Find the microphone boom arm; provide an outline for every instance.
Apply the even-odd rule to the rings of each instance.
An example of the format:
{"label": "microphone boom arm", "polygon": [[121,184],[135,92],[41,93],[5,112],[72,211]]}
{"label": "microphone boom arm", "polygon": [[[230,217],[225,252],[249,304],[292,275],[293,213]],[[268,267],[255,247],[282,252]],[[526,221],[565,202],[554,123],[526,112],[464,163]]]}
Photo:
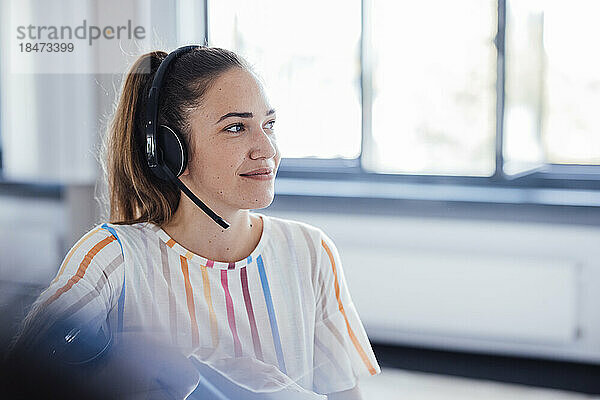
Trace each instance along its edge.
{"label": "microphone boom arm", "polygon": [[229,228],[230,225],[207,206],[197,197],[182,183],[178,177],[176,177],[167,165],[163,163],[161,166],[171,181],[175,183],[187,196],[189,198],[201,209],[212,219],[219,225],[225,229]]}

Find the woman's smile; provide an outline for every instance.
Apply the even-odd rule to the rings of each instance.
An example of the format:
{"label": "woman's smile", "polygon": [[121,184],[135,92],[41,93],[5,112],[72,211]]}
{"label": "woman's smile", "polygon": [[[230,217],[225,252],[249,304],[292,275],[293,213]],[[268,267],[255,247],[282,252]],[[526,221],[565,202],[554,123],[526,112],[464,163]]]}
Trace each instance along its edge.
{"label": "woman's smile", "polygon": [[271,180],[275,177],[272,171],[268,173],[262,173],[251,175],[240,175],[241,177],[254,180],[267,181]]}

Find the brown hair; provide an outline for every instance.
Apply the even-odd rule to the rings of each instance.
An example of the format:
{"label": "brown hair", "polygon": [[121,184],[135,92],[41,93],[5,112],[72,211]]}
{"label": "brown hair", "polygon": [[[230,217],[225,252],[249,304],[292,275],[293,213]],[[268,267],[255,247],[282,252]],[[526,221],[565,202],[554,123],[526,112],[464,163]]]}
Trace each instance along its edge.
{"label": "brown hair", "polygon": [[[147,164],[145,152],[145,134],[146,104],[152,81],[158,67],[167,54],[162,51],[154,51],[140,56],[131,67],[123,83],[122,92],[102,145],[100,158],[110,207],[108,219],[111,224],[131,224],[141,222],[151,222],[158,225],[167,224],[173,216],[179,204],[181,192],[174,183],[159,179],[151,171]],[[188,147],[189,159],[193,158],[193,150],[189,145],[190,139],[189,113],[200,105],[206,92],[211,86],[214,80],[230,69],[241,68],[251,71],[251,67],[243,58],[228,50],[212,47],[199,47],[177,58],[169,65],[159,99],[158,124],[165,124],[181,132]]]}

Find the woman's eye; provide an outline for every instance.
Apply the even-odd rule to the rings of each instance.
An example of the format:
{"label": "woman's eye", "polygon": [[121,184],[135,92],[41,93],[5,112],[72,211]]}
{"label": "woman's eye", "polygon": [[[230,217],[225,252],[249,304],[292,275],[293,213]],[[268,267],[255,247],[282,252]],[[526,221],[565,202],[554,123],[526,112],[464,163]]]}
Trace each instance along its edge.
{"label": "woman's eye", "polygon": [[[242,123],[238,123],[224,129],[229,132],[236,133],[241,131],[244,129],[244,125]],[[231,130],[231,129],[235,129],[236,130]],[[237,129],[238,128],[240,129]]]}
{"label": "woman's eye", "polygon": [[[238,123],[225,128],[226,131],[233,133],[238,133],[245,130],[244,124],[242,123]],[[269,121],[266,125],[266,128],[272,130],[275,123],[275,120],[271,120],[273,121]]]}

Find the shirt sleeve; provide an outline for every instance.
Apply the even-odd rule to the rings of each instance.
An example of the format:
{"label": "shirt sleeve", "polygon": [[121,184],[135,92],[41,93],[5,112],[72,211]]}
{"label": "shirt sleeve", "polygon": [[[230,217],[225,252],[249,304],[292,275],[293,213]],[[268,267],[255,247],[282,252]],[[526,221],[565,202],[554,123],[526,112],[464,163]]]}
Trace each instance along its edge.
{"label": "shirt sleeve", "polygon": [[319,393],[325,394],[352,389],[357,384],[359,377],[380,374],[380,368],[371,347],[370,343],[351,297],[347,286],[339,254],[333,242],[325,233],[321,232],[320,255],[316,289],[316,317],[314,343],[314,390]]}
{"label": "shirt sleeve", "polygon": [[15,341],[16,351],[34,351],[41,342],[52,339],[48,337],[54,326],[58,323],[76,328],[83,328],[90,332],[97,332],[104,326],[109,312],[115,305],[118,299],[118,293],[122,285],[124,259],[120,244],[112,234],[101,227],[96,227],[80,239],[67,254],[56,276],[45,291],[44,290],[33,304],[30,311],[24,320],[20,331]]}

